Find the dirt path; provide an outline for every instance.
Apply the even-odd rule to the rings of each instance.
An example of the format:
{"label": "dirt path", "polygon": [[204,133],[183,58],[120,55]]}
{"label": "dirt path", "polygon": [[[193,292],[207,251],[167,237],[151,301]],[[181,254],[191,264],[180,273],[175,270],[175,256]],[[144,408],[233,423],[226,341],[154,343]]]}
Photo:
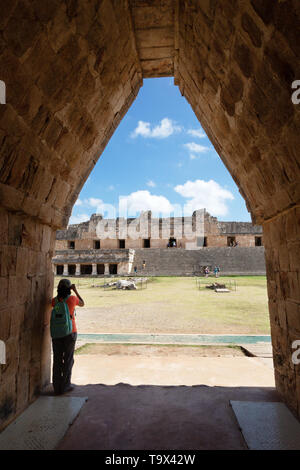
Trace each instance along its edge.
{"label": "dirt path", "polygon": [[76,350],[76,354],[93,355],[105,355],[112,356],[116,355],[125,356],[142,356],[146,357],[157,356],[162,357],[169,356],[210,357],[234,357],[245,356],[241,349],[238,347],[212,346],[191,346],[155,345],[109,344],[95,344],[86,344],[80,347]]}

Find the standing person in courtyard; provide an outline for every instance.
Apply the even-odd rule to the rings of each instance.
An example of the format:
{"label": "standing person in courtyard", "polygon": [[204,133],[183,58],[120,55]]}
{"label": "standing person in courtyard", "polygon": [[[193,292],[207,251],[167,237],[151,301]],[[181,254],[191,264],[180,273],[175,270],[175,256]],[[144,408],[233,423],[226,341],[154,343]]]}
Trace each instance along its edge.
{"label": "standing person in courtyard", "polygon": [[205,277],[208,277],[209,275],[209,269],[208,265],[205,269]]}
{"label": "standing person in courtyard", "polygon": [[[75,307],[77,306],[84,307],[84,302],[77,290],[75,285],[68,279],[61,279],[57,288],[57,297],[53,298],[51,304],[53,308],[51,315],[50,327],[51,331],[53,352],[53,386],[55,394],[59,395],[70,391],[74,388],[71,384],[71,377],[74,360],[74,353],[77,336],[77,330],[75,318]],[[60,302],[59,308],[65,308],[67,318],[69,314],[71,321],[69,327],[70,331],[69,334],[58,337],[55,333],[55,327],[53,317],[55,308]],[[75,295],[71,295],[71,291],[73,291]]]}

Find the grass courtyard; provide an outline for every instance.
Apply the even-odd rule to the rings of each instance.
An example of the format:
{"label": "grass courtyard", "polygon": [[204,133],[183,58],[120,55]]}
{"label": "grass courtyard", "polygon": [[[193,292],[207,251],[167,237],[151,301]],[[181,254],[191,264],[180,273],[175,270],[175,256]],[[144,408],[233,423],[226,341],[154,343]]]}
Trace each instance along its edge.
{"label": "grass courtyard", "polygon": [[[202,287],[197,289],[196,278],[190,277],[162,277],[150,278],[147,284],[143,289],[133,290],[126,290],[104,289],[101,285],[113,279],[89,278],[72,278],[85,302],[85,307],[77,308],[76,317],[79,333],[186,333],[209,334],[270,334],[267,298],[266,276],[235,276],[233,277],[221,277],[217,280],[213,277],[207,279],[201,278]],[[227,293],[217,293],[212,290],[205,288],[204,283],[216,282],[228,284],[235,282],[237,288]],[[56,287],[60,278],[56,276],[54,295],[56,295]]]}

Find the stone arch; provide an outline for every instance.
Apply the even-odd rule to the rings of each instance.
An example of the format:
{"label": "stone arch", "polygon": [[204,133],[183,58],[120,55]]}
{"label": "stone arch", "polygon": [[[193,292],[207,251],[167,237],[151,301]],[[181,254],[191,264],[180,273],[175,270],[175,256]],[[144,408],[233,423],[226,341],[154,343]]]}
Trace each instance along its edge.
{"label": "stone arch", "polygon": [[114,131],[136,97],[144,77],[173,76],[182,94],[189,102],[214,146],[236,182],[255,223],[263,224],[266,253],[269,302],[277,388],[291,408],[300,415],[300,387],[299,372],[291,362],[291,342],[300,336],[299,303],[300,279],[299,244],[300,221],[299,200],[299,107],[291,102],[292,82],[300,77],[298,32],[300,12],[297,0],[272,1],[247,0],[89,0],[54,0],[50,2],[14,0],[1,4],[0,78],[6,84],[6,105],[0,105],[0,256],[0,291],[3,302],[0,308],[0,339],[6,343],[7,365],[1,367],[0,415],[2,427],[33,400],[40,388],[49,378],[49,336],[44,321],[46,299],[51,296],[53,281],[51,263],[56,229],[65,227],[78,194]]}

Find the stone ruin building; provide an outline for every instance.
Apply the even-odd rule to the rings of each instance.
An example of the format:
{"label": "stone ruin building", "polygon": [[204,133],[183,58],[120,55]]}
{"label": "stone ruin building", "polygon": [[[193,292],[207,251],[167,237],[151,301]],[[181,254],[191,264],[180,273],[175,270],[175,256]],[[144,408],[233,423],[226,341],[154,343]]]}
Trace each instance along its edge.
{"label": "stone ruin building", "polygon": [[189,217],[154,218],[150,211],[144,212],[137,218],[104,219],[102,215],[93,214],[89,221],[74,225],[69,225],[66,230],[58,230],[56,235],[55,254],[53,260],[54,274],[66,276],[93,275],[126,275],[133,274],[136,267],[138,274],[157,275],[181,275],[202,274],[206,266],[212,271],[216,265],[220,267],[222,274],[265,274],[265,265],[262,226],[255,226],[249,222],[223,222],[203,211],[199,210]]}
{"label": "stone ruin building", "polygon": [[300,112],[298,81],[300,77],[299,0],[76,0],[30,1],[1,1],[0,78],[6,85],[6,104],[0,104],[0,284],[1,299],[0,316],[0,339],[6,344],[7,364],[0,364],[0,429],[4,428],[34,400],[50,379],[51,350],[49,328],[45,327],[45,302],[53,295],[53,260],[57,229],[65,229],[79,193],[118,125],[138,94],[144,79],[169,76],[191,106],[214,147],[238,186],[255,225],[262,226],[266,265],[270,319],[276,386],[283,400],[296,415],[300,416],[300,366],[291,361],[293,340],[300,339],[300,174],[299,152]]}

